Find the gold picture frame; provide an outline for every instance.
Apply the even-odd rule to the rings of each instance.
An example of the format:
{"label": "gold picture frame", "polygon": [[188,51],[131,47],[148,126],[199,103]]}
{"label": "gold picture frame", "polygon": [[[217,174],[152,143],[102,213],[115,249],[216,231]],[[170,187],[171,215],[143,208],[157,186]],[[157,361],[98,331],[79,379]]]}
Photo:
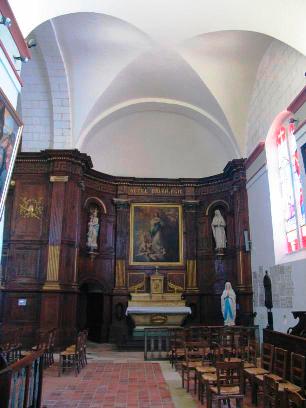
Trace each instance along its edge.
{"label": "gold picture frame", "polygon": [[130,210],[130,241],[129,262],[131,265],[154,266],[176,266],[183,265],[183,236],[182,213],[182,206],[178,204],[148,203],[132,203]]}

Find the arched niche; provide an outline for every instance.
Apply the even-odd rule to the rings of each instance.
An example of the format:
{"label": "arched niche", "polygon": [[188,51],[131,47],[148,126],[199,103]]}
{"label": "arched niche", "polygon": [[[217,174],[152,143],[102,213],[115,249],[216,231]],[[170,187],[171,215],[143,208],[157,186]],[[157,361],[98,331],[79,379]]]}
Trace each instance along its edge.
{"label": "arched niche", "polygon": [[227,201],[221,199],[219,200],[215,200],[210,203],[207,208],[205,214],[208,220],[208,225],[210,233],[209,234],[211,247],[213,251],[214,251],[216,244],[215,245],[215,240],[213,235],[213,231],[211,226],[215,213],[216,210],[219,210],[224,219],[226,224],[225,229],[226,236],[227,240],[227,244],[228,246],[229,238],[229,230],[228,226],[230,207]]}
{"label": "arched niche", "polygon": [[107,213],[106,207],[104,203],[100,198],[96,197],[88,197],[85,201],[83,206],[84,210],[85,227],[84,228],[84,235],[85,241],[83,238],[82,240],[87,251],[91,254],[98,253],[100,252],[101,236],[101,231],[103,216],[105,216]]}

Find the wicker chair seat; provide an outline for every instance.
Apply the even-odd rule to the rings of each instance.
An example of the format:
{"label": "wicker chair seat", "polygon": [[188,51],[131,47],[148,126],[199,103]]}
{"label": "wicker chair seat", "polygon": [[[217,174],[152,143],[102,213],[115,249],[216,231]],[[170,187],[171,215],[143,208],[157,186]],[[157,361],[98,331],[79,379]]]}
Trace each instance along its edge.
{"label": "wicker chair seat", "polygon": [[235,362],[239,363],[242,362],[242,359],[237,357],[229,357],[231,358],[226,358],[225,361],[228,362]]}
{"label": "wicker chair seat", "polygon": [[74,351],[67,350],[65,350],[59,354],[62,356],[68,356],[75,355],[75,351],[73,350]]}
{"label": "wicker chair seat", "polygon": [[[271,373],[269,375],[270,379],[271,378],[275,381],[279,382],[283,381],[283,378],[275,374]],[[263,383],[264,378],[264,374],[260,374],[255,376],[255,381],[260,382],[258,383]]]}
{"label": "wicker chair seat", "polygon": [[202,366],[202,362],[200,361],[194,361],[190,362],[183,362],[182,365],[183,366],[187,368],[189,368],[196,369],[194,368],[198,367]]}
{"label": "wicker chair seat", "polygon": [[245,361],[244,360],[243,365],[244,369],[255,368],[255,365],[252,363]]}
{"label": "wicker chair seat", "polygon": [[[239,386],[226,386],[222,387],[221,385],[220,390],[220,394],[225,395],[240,395],[240,391]],[[218,389],[216,386],[212,386],[211,388],[210,386],[210,392],[216,393],[216,394],[218,393]]]}
{"label": "wicker chair seat", "polygon": [[216,373],[204,373],[202,376],[203,381],[210,382],[215,382],[217,381],[217,377]]}
{"label": "wicker chair seat", "polygon": [[76,345],[73,345],[68,347],[63,351],[66,352],[75,353],[76,349]]}
{"label": "wicker chair seat", "polygon": [[279,387],[278,391],[280,392],[284,392],[285,389],[287,389],[293,392],[300,392],[301,390],[302,389],[298,386],[292,383],[285,381],[287,382],[283,382],[279,383]]}
{"label": "wicker chair seat", "polygon": [[245,368],[244,371],[247,375],[251,376],[254,375],[261,375],[268,374],[270,373],[266,370],[262,368],[258,367],[253,367],[249,368]]}
{"label": "wicker chair seat", "polygon": [[214,374],[216,372],[216,368],[211,366],[200,366],[202,367],[197,367],[196,370],[198,373],[210,373]]}

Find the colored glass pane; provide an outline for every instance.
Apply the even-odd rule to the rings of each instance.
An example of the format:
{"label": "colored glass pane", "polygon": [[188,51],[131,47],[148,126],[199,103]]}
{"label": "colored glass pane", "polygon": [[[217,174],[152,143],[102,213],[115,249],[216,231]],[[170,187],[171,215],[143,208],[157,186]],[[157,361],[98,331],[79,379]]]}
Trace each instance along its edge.
{"label": "colored glass pane", "polygon": [[305,208],[300,173],[300,169],[298,153],[294,132],[294,125],[290,123],[287,129],[283,125],[279,130],[276,136],[276,140],[278,156],[278,162],[281,190],[285,229],[287,241],[287,247],[288,253],[294,252],[301,248],[306,248],[306,231]]}

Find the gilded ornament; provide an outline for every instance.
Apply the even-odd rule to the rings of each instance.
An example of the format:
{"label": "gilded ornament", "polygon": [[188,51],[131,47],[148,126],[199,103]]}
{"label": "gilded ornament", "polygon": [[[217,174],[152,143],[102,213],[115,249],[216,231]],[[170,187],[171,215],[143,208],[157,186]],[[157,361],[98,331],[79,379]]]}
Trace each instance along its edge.
{"label": "gilded ornament", "polygon": [[25,218],[33,218],[40,219],[43,211],[43,207],[42,198],[36,199],[23,197],[19,205],[19,215]]}

